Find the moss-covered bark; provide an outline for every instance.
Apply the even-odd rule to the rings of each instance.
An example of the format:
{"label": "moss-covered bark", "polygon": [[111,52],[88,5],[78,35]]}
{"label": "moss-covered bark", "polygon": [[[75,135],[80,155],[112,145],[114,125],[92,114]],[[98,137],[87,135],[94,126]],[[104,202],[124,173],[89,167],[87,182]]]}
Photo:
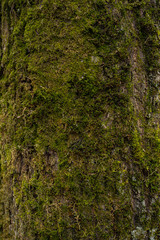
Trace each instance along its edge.
{"label": "moss-covered bark", "polygon": [[160,239],[159,212],[159,201],[160,197],[159,178],[160,171],[159,90],[159,2],[148,0],[135,1],[87,0],[42,0],[2,0],[0,13],[1,27],[0,41],[1,49],[1,70],[0,99],[1,105],[0,122],[1,144],[0,150],[1,182],[0,189],[1,239],[15,240],[80,239],[117,239]]}

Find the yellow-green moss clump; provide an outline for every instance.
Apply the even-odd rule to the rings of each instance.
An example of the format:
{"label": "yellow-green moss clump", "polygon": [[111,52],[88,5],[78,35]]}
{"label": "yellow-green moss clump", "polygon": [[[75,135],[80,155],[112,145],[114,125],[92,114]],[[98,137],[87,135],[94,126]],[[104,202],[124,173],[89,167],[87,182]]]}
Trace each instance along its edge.
{"label": "yellow-green moss clump", "polygon": [[136,1],[128,0],[121,1],[105,0],[2,0],[0,10],[1,31],[0,36],[1,55],[0,112],[0,134],[1,138],[0,151],[0,179],[0,239],[5,240],[76,240],[80,239],[89,240],[160,239],[159,211],[160,137],[159,127],[160,119],[158,114],[159,96],[159,1],[143,0]]}

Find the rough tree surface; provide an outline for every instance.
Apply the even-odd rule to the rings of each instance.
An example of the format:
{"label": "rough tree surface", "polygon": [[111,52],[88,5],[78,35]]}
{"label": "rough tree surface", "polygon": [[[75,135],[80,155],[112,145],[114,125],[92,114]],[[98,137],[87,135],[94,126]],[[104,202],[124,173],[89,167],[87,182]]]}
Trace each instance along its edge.
{"label": "rough tree surface", "polygon": [[160,240],[160,96],[159,92],[160,84],[160,48],[160,11],[159,0],[5,0],[1,0],[0,7],[0,157],[0,239],[5,240],[129,240]]}

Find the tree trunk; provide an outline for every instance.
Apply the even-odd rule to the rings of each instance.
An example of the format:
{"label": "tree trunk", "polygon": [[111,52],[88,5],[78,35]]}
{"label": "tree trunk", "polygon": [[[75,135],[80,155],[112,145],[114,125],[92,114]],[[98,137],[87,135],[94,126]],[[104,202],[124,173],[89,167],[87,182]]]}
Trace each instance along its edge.
{"label": "tree trunk", "polygon": [[123,240],[160,239],[159,211],[160,191],[160,141],[159,88],[160,76],[159,67],[160,63],[159,52],[159,1],[145,0],[138,1],[126,0],[122,1],[100,0],[65,0],[40,0],[2,0],[0,7],[0,44],[1,68],[0,101],[1,105],[0,116],[0,156],[0,215],[0,238],[9,240],[84,239],[100,240],[105,239],[114,240]]}

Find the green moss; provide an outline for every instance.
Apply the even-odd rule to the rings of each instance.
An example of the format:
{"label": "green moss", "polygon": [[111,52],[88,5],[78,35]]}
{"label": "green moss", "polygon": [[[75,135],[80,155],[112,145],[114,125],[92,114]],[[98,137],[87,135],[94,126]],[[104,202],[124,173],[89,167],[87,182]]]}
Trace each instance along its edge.
{"label": "green moss", "polygon": [[[3,196],[1,200],[4,212],[2,222],[2,239],[69,239],[130,239],[132,230],[141,225],[145,231],[155,229],[155,234],[158,240],[158,226],[159,218],[156,213],[160,210],[157,204],[159,185],[159,133],[153,120],[145,118],[147,114],[158,111],[151,99],[156,95],[158,90],[154,91],[155,76],[158,70],[158,48],[156,7],[152,6],[150,1],[125,1],[107,1],[100,0],[91,2],[87,0],[77,1],[46,0],[42,2],[36,1],[3,1],[1,15],[8,25],[6,52],[1,45],[2,53],[3,73],[1,77],[1,175],[2,179],[1,190]],[[143,80],[140,75],[153,76],[152,82],[148,77],[143,81],[148,81],[146,94],[142,99],[143,105],[140,101],[141,95],[133,89]],[[150,204],[139,209],[132,205],[137,195],[141,207],[144,200]],[[130,59],[135,51],[135,60],[137,69],[136,76]],[[140,53],[145,56],[142,60]],[[134,106],[135,102],[141,106]]]}

